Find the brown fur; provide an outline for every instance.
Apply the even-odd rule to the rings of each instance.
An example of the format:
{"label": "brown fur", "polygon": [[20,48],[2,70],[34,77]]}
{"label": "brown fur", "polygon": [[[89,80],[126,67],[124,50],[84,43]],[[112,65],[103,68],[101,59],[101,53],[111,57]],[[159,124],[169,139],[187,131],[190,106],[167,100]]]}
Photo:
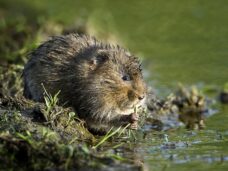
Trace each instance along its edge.
{"label": "brown fur", "polygon": [[65,36],[58,36],[54,37],[40,45],[37,49],[30,54],[30,59],[26,65],[23,73],[25,86],[24,89],[24,95],[28,98],[38,101],[43,101],[43,89],[41,85],[43,83],[45,88],[53,95],[60,90],[59,98],[62,100],[60,102],[73,107],[82,119],[84,119],[90,129],[101,130],[107,131],[109,129],[113,126],[122,126],[137,120],[133,114],[133,108],[140,103],[145,95],[145,85],[142,77],[139,60],[133,56],[126,50],[117,46],[104,44],[91,37],[85,36],[80,36],[76,34],[70,34]]}

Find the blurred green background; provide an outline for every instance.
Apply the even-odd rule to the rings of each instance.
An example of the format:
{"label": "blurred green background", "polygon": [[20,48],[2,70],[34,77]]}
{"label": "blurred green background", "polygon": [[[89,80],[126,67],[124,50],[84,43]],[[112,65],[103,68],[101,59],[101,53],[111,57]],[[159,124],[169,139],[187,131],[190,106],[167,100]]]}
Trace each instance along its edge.
{"label": "blurred green background", "polygon": [[[141,1],[137,0],[60,0],[6,0],[8,1],[0,0],[0,32],[1,54],[0,58],[12,58],[19,55],[13,51],[20,49],[20,55],[41,43],[39,38],[35,43],[31,41],[40,28],[45,26],[52,30],[58,29],[58,24],[65,28],[74,28],[83,27],[87,34],[93,35],[100,39],[113,43],[118,43],[137,55],[143,58],[146,71],[147,79],[154,85],[161,87],[173,86],[178,82],[189,84],[203,83],[213,85],[223,85],[228,79],[228,4],[227,0],[193,0],[189,1],[175,0],[170,1],[160,0]],[[7,30],[10,33],[23,30],[25,28],[26,39],[32,39],[23,43],[29,46],[29,48],[10,48],[7,46],[13,46],[9,40],[6,44],[4,39]],[[10,40],[18,39],[12,36]],[[57,32],[50,32],[51,35]]]}
{"label": "blurred green background", "polygon": [[[0,0],[0,65],[6,65],[9,63],[18,63],[23,64],[26,60],[26,54],[37,46],[51,35],[60,34],[75,31],[92,35],[104,41],[112,43],[118,43],[137,55],[143,60],[145,76],[148,83],[158,89],[161,93],[168,92],[180,82],[189,85],[202,85],[205,87],[218,87],[220,90],[228,80],[228,0],[174,0],[170,1],[164,0],[51,0]],[[192,146],[182,150],[182,147],[171,150],[160,150],[160,146],[156,147],[153,143],[160,141],[154,141],[152,136],[151,141],[139,143],[140,149],[140,153],[152,169],[159,170],[174,170],[178,169],[185,170],[192,170],[193,166],[196,170],[227,170],[228,164],[222,161],[228,161],[228,150],[227,146],[228,128],[227,123],[228,119],[226,106],[220,106],[219,113],[209,118],[207,122],[208,127],[203,131],[195,133],[191,135],[183,129],[178,132],[174,132],[172,136],[178,141],[182,139],[189,141]],[[218,140],[217,136],[221,134],[222,139]],[[169,158],[172,154],[173,159]]]}

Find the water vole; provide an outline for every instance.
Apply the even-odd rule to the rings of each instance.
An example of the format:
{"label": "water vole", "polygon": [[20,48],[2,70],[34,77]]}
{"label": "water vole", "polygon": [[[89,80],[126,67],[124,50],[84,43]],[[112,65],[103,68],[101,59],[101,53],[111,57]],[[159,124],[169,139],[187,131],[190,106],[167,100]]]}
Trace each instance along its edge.
{"label": "water vole", "polygon": [[106,131],[112,127],[124,126],[130,123],[133,129],[137,127],[138,116],[134,112],[134,107],[139,105],[144,101],[146,90],[141,71],[139,59],[132,55],[126,50],[118,46],[110,45],[99,42],[95,38],[87,36],[80,36],[76,34],[70,34],[65,36],[56,36],[45,42],[30,54],[30,58],[23,71],[24,83],[24,93],[25,97],[42,102],[43,100],[43,92],[42,83],[47,91],[53,95],[60,90],[59,98],[61,102],[73,107],[78,114],[80,118],[84,119],[89,129],[95,131]]}

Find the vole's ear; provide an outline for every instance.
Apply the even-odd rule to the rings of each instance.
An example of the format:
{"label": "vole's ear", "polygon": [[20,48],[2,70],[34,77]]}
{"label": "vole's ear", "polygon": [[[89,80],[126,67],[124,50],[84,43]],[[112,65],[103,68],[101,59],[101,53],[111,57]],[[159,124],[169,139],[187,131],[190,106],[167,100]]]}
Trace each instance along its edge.
{"label": "vole's ear", "polygon": [[98,65],[101,64],[102,64],[109,60],[109,55],[108,51],[104,50],[99,50],[96,55],[96,59],[95,59]]}
{"label": "vole's ear", "polygon": [[99,50],[93,58],[91,59],[90,64],[90,69],[94,70],[95,68],[103,64],[104,63],[109,60],[109,53],[107,51],[103,50]]}

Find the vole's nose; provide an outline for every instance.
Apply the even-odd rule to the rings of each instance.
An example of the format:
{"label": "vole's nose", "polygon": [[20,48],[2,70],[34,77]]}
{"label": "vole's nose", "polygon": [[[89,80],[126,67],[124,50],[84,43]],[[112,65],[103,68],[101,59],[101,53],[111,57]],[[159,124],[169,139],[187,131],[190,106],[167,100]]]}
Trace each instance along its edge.
{"label": "vole's nose", "polygon": [[139,100],[143,100],[145,96],[143,95],[138,97]]}

